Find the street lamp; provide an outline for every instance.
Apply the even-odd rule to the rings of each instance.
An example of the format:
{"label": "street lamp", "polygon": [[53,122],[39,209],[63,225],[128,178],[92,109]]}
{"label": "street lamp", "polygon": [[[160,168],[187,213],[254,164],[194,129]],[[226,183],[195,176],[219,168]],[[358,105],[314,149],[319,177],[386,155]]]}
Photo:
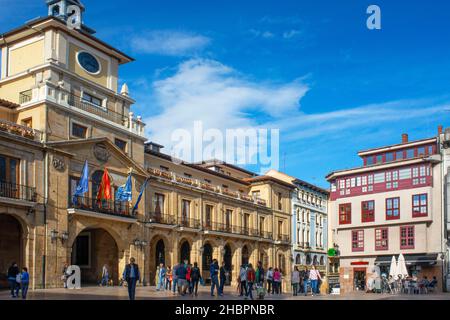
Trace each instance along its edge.
{"label": "street lamp", "polygon": [[54,229],[50,232],[50,234],[51,240],[54,241],[58,238],[58,231]]}
{"label": "street lamp", "polygon": [[61,240],[63,243],[69,239],[69,233],[65,231],[61,234]]}

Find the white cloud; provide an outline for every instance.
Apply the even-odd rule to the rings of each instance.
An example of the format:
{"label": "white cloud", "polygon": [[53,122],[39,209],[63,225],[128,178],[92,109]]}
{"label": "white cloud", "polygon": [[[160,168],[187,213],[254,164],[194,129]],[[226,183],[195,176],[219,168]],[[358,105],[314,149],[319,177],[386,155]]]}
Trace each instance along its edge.
{"label": "white cloud", "polygon": [[302,33],[300,32],[302,31],[296,30],[292,29],[294,30],[286,31],[283,33],[283,38],[288,39],[290,39]]}
{"label": "white cloud", "polygon": [[153,93],[157,106],[161,111],[159,115],[147,117],[146,122],[150,139],[170,147],[172,142],[170,140],[172,132],[177,129],[185,129],[192,132],[194,122],[199,120],[203,122],[204,129],[215,128],[223,132],[227,129],[254,127],[260,125],[254,115],[257,113],[264,118],[273,120],[282,118],[287,114],[297,113],[300,106],[300,99],[308,92],[308,86],[298,80],[286,83],[278,84],[248,80],[245,76],[233,69],[217,61],[200,59],[192,59],[180,64],[173,75],[154,82]]}
{"label": "white cloud", "polygon": [[191,56],[201,51],[210,44],[211,39],[202,35],[188,32],[165,30],[156,30],[152,31],[149,31],[133,36],[130,43],[133,49],[137,52],[145,54],[153,54],[173,56]]}

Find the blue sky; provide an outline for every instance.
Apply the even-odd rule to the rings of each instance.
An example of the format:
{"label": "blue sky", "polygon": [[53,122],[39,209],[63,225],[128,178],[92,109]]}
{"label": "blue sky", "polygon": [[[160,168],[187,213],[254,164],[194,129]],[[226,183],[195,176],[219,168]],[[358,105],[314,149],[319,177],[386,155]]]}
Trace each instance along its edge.
{"label": "blue sky", "polygon": [[[356,154],[358,150],[399,142],[402,132],[408,132],[412,140],[436,135],[438,123],[449,127],[450,103],[450,2],[442,0],[430,1],[421,0],[371,1],[359,0],[337,1],[297,1],[171,0],[135,1],[127,3],[115,0],[105,1],[83,0],[87,9],[84,18],[86,24],[97,31],[97,36],[133,56],[137,61],[121,68],[119,81],[128,83],[132,96],[138,101],[133,109],[147,121],[148,137],[169,146],[171,131],[181,127],[192,128],[194,120],[202,120],[207,128],[259,127],[280,129],[280,170],[327,188],[324,176],[331,171],[361,165]],[[38,0],[0,0],[0,28],[2,33],[34,17],[46,15],[45,2]],[[371,4],[379,4],[382,14],[382,30],[369,31],[366,27],[366,9]]]}

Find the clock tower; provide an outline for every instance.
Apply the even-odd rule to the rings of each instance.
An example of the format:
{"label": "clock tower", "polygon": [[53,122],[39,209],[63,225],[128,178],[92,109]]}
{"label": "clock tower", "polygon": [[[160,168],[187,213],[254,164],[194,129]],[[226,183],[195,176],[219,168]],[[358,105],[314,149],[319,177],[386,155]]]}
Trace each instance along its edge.
{"label": "clock tower", "polygon": [[83,14],[85,11],[85,7],[80,1],[76,0],[48,0],[46,1],[48,8],[48,15],[58,18],[66,22],[68,26],[74,29],[83,30],[92,34],[96,32],[95,31],[84,26],[83,21]]}

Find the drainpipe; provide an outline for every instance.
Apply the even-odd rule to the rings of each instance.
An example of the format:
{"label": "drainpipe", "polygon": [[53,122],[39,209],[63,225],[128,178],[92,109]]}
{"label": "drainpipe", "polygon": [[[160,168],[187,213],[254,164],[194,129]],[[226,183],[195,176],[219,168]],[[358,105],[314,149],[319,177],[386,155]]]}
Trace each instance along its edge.
{"label": "drainpipe", "polygon": [[45,105],[45,117],[44,122],[45,126],[44,130],[42,134],[41,141],[44,145],[44,149],[43,153],[44,159],[44,166],[43,170],[44,182],[44,202],[43,206],[44,222],[45,229],[44,234],[44,252],[42,258],[42,286],[44,290],[46,287],[47,254],[48,250],[48,241],[47,237],[48,233],[47,208],[48,204],[48,195],[49,191],[48,184],[49,179],[48,176],[49,173],[48,168],[49,160],[49,156],[48,152],[46,148],[47,136],[48,107]]}

